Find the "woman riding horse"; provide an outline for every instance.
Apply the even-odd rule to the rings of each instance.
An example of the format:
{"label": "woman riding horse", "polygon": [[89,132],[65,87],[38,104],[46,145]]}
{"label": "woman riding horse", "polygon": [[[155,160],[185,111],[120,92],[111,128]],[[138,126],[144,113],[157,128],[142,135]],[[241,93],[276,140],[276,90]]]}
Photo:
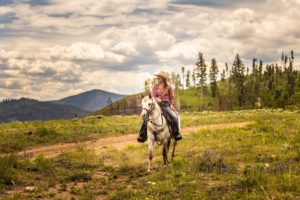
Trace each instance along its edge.
{"label": "woman riding horse", "polygon": [[[183,139],[179,131],[179,122],[177,114],[175,111],[174,106],[174,99],[173,90],[171,86],[166,83],[170,80],[168,73],[164,72],[160,72],[159,74],[155,74],[158,84],[153,87],[152,90],[152,97],[154,97],[158,103],[162,110],[165,115],[167,115],[166,118],[169,124],[170,130],[171,128],[172,135],[176,141]],[[147,123],[148,122],[144,121],[141,128],[137,141],[141,143],[145,142],[147,139]]]}

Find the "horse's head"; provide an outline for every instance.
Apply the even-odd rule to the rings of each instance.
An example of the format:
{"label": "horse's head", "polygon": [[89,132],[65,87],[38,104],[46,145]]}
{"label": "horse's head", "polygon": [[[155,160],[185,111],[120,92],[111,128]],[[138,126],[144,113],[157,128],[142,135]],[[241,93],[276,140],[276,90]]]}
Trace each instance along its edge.
{"label": "horse's head", "polygon": [[155,108],[155,100],[156,99],[152,98],[151,94],[142,98],[142,111],[140,116],[146,121],[149,120],[149,117]]}

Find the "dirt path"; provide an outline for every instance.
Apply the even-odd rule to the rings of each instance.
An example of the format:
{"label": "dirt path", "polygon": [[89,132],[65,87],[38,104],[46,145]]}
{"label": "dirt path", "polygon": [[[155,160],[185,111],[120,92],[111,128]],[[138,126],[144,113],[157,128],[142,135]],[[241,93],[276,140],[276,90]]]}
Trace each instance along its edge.
{"label": "dirt path", "polygon": [[[127,134],[129,135],[111,137],[101,138],[96,140],[77,143],[58,144],[46,146],[39,147],[19,152],[18,154],[22,156],[30,157],[34,157],[39,154],[43,154],[49,158],[54,157],[63,152],[67,152],[72,151],[79,146],[83,146],[83,147],[96,149],[96,152],[100,151],[105,148],[112,147],[117,149],[121,149],[125,147],[131,143],[136,143],[137,134]],[[203,125],[199,126],[182,128],[182,134],[185,135],[198,130],[205,130],[203,129],[212,130],[230,128],[237,128],[245,126],[253,122],[242,122],[238,123],[231,123],[221,124]]]}

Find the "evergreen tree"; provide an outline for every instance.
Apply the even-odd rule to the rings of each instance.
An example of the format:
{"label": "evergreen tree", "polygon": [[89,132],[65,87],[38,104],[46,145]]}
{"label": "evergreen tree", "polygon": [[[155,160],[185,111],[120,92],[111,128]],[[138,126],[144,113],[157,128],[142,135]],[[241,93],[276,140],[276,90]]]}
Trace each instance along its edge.
{"label": "evergreen tree", "polygon": [[245,93],[245,89],[244,84],[245,80],[245,76],[244,71],[245,73],[245,68],[243,63],[241,59],[240,58],[239,54],[236,55],[233,65],[232,78],[232,79],[236,89],[237,89],[237,93],[238,101],[239,106],[243,106],[245,103],[245,96],[244,98]]}
{"label": "evergreen tree", "polygon": [[197,68],[196,69],[197,74],[196,75],[198,79],[199,77],[199,83],[200,89],[202,93],[203,96],[206,92],[206,86],[207,72],[206,74],[207,67],[205,63],[205,59],[203,58],[203,54],[200,52],[199,51],[198,57],[198,61],[196,63]]}
{"label": "evergreen tree", "polygon": [[[227,63],[225,63],[225,67],[227,75],[227,78],[229,78],[229,68]],[[226,80],[226,77],[225,78]]]}
{"label": "evergreen tree", "polygon": [[256,63],[257,59],[255,58],[253,58],[252,65],[252,74],[255,76],[257,72],[257,68]]}
{"label": "evergreen tree", "polygon": [[189,88],[191,84],[190,81],[190,70],[187,71],[186,80],[186,87]]}
{"label": "evergreen tree", "polygon": [[221,74],[221,81],[224,82],[225,82],[225,79],[226,73],[224,68],[223,71]]}
{"label": "evergreen tree", "polygon": [[182,73],[182,84],[183,82],[182,86],[184,90],[185,75],[185,68],[183,65],[181,69]]}
{"label": "evergreen tree", "polygon": [[289,59],[289,65],[287,69],[287,88],[288,96],[289,98],[294,95],[295,91],[295,88],[297,76],[297,71],[296,73],[293,69],[293,62],[294,60],[293,51],[291,51],[291,57]]}
{"label": "evergreen tree", "polygon": [[217,96],[218,92],[217,81],[218,68],[215,58],[213,58],[211,62],[211,66],[209,74],[210,82],[211,89],[212,95],[213,98]]}
{"label": "evergreen tree", "polygon": [[192,72],[193,87],[194,86],[196,86],[196,80],[195,67]]}

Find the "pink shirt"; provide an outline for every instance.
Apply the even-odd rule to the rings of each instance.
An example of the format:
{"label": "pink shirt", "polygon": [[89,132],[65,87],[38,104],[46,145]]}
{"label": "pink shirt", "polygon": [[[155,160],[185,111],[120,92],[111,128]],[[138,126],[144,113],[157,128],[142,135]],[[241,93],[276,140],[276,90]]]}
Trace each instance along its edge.
{"label": "pink shirt", "polygon": [[160,99],[162,101],[167,101],[171,104],[173,104],[174,97],[172,88],[170,87],[172,86],[167,86],[167,91],[166,91],[164,96],[163,97],[163,92],[164,90],[162,85],[158,84],[158,85],[153,86],[152,91],[152,96],[156,98],[156,99]]}

